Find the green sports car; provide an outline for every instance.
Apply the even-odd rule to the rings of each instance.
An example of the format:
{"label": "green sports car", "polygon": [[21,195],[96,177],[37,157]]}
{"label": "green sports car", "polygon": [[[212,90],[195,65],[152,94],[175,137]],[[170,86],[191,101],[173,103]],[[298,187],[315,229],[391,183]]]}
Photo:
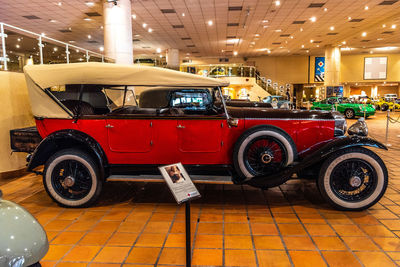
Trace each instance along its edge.
{"label": "green sports car", "polygon": [[375,108],[370,104],[365,104],[353,103],[348,100],[348,98],[342,97],[330,97],[326,99],[318,102],[313,102],[312,110],[329,110],[329,111],[333,109],[338,111],[344,114],[346,118],[350,119],[356,117],[354,116],[364,117],[364,112],[366,118],[375,114]]}

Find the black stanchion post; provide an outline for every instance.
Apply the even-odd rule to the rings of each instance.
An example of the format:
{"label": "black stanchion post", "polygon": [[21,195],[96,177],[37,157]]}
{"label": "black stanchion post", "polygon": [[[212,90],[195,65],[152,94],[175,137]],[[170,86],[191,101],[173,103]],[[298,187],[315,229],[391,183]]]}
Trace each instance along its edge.
{"label": "black stanchion post", "polygon": [[186,266],[189,267],[191,266],[191,224],[190,205],[190,201],[186,201],[185,204],[185,217],[186,243]]}

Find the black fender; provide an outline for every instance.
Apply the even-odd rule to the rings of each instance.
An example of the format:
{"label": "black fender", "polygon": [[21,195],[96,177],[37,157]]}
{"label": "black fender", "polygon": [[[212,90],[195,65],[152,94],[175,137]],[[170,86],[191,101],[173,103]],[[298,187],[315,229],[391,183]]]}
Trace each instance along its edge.
{"label": "black fender", "polygon": [[99,170],[103,177],[105,177],[104,169],[108,166],[108,161],[106,156],[103,150],[98,142],[93,138],[85,133],[79,131],[77,130],[70,129],[64,130],[57,131],[51,134],[41,141],[33,153],[28,164],[27,170],[30,171],[39,166],[44,164],[49,158],[51,156],[58,151],[67,148],[77,147],[81,149],[86,152],[94,158],[99,165],[100,170]]}
{"label": "black fender", "polygon": [[378,141],[368,137],[359,136],[355,135],[345,136],[339,137],[331,141],[324,145],[320,148],[307,156],[297,163],[292,165],[273,175],[267,176],[258,176],[244,182],[246,184],[257,187],[262,188],[268,188],[278,186],[290,179],[293,174],[305,168],[309,167],[318,163],[324,160],[333,153],[345,149],[352,147],[363,146],[373,147],[381,149],[387,150],[386,146]]}

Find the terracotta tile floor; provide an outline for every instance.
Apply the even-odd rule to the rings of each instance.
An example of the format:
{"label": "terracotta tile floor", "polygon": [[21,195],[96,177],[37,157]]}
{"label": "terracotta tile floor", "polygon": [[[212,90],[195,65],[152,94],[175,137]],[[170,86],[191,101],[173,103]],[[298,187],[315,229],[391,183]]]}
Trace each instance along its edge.
{"label": "terracotta tile floor", "polygon": [[[380,203],[363,212],[342,212],[334,210],[323,202],[313,182],[295,180],[279,187],[264,191],[245,186],[198,185],[202,198],[192,203],[192,217],[193,265],[206,266],[391,266],[400,265],[400,137],[400,124],[391,125],[389,142],[393,145],[389,151],[377,151],[387,164],[390,174],[389,188]],[[47,231],[51,249],[41,263],[45,266],[185,266],[184,236],[184,207],[176,205],[166,186],[162,184],[124,183],[108,183],[99,204],[89,209],[67,209],[58,207],[46,194],[41,183],[41,177],[30,174],[3,185],[4,198],[16,201],[33,213]],[[384,114],[379,114],[374,118],[367,120],[372,136],[384,142],[385,124]]]}

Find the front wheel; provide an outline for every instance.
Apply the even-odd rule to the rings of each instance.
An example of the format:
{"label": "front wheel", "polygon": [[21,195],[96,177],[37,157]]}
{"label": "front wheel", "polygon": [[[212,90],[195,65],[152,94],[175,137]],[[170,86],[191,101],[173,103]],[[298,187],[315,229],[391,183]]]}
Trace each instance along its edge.
{"label": "front wheel", "polygon": [[345,110],[345,116],[347,119],[351,119],[355,117],[355,113],[354,110],[350,109],[346,109],[348,110]]}
{"label": "front wheel", "polygon": [[45,165],[43,180],[45,188],[50,197],[60,205],[66,207],[76,207],[74,208],[90,206],[97,200],[101,192],[103,180],[100,176],[98,165],[95,162],[89,155],[78,149],[65,149],[56,153],[48,159]]}
{"label": "front wheel", "polygon": [[318,180],[318,187],[324,199],[334,207],[341,210],[350,210],[354,211],[367,209],[379,201],[386,190],[388,183],[388,173],[385,165],[381,158],[371,151],[362,147],[357,147],[343,150],[336,152],[325,161],[321,168]]}

